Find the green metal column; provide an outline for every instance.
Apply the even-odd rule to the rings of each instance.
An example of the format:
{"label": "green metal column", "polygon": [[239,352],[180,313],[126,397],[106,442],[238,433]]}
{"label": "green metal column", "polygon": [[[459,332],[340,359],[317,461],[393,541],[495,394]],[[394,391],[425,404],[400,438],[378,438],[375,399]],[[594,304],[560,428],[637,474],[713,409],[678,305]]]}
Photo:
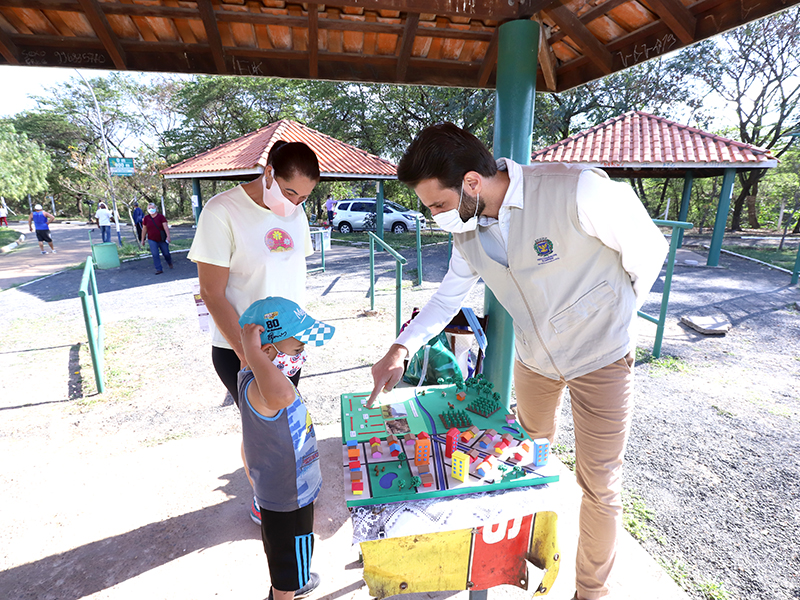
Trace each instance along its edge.
{"label": "green metal column", "polygon": [[727,221],[735,176],[736,170],[731,168],[725,169],[718,207],[716,214],[715,223],[707,261],[707,266],[718,266],[720,253]]}
{"label": "green metal column", "polygon": [[[533,20],[516,20],[501,25],[499,31],[495,110],[495,124],[493,150],[495,158],[505,157],[524,165],[530,164],[535,98],[536,76],[538,65],[539,25]],[[510,405],[511,386],[514,355],[514,339],[513,320],[487,287],[484,299],[484,314],[488,316],[487,333],[488,346],[484,363],[484,372],[489,381],[493,382],[505,405]]]}
{"label": "green metal column", "polygon": [[193,213],[195,221],[196,226],[202,209],[202,200],[200,184],[200,178],[192,178],[192,203]]}
{"label": "green metal column", "polygon": [[[690,200],[693,184],[693,180],[694,176],[692,171],[687,171],[685,178],[678,221],[683,222],[687,221]],[[684,231],[682,228],[677,231],[678,239],[677,248],[681,248],[682,246]]]}
{"label": "green metal column", "polygon": [[384,205],[384,181],[379,179],[378,186],[376,204],[376,234],[382,241],[384,238],[384,215],[383,211]]}

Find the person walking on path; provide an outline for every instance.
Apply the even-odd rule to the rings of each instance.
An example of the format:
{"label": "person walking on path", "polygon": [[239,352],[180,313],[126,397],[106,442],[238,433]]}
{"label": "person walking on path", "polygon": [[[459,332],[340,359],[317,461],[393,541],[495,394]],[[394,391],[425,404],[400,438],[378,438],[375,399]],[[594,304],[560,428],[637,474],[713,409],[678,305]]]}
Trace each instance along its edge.
{"label": "person walking on path", "polygon": [[47,242],[50,248],[52,253],[56,253],[51,236],[49,226],[54,220],[54,216],[43,210],[40,204],[34,205],[34,211],[29,217],[28,223],[30,231],[33,232],[35,227],[38,243],[42,254],[48,254],[44,249],[44,243]]}
{"label": "person walking on path", "polygon": [[133,202],[134,208],[132,214],[132,216],[136,229],[137,240],[142,240],[142,230],[143,226],[142,224],[144,217],[144,212],[139,205],[137,200]]}
{"label": "person walking on path", "polygon": [[162,265],[159,255],[159,250],[164,257],[170,269],[173,269],[173,263],[169,248],[170,238],[170,231],[165,217],[159,213],[155,204],[151,202],[148,206],[148,215],[143,218],[143,233],[141,239],[142,246],[145,241],[145,234],[148,241],[155,269],[155,274],[159,274],[163,273]]}
{"label": "person walking on path", "polygon": [[8,210],[4,203],[0,203],[0,226],[9,227],[7,219]]}
{"label": "person walking on path", "polygon": [[[306,278],[306,257],[313,253],[308,221],[304,209],[296,210],[309,196],[319,181],[320,173],[317,156],[306,144],[299,142],[288,143],[278,140],[270,150],[263,174],[254,180],[218,194],[209,200],[201,212],[196,233],[188,257],[197,264],[200,292],[212,318],[212,361],[218,376],[238,406],[237,376],[245,357],[242,350],[239,315],[255,301],[268,296],[280,295],[304,307]],[[300,374],[299,370],[292,378],[294,385],[298,384]]]}
{"label": "person walking on path", "polygon": [[328,226],[332,227],[334,216],[334,209],[338,202],[332,198],[332,194],[329,194],[326,199],[325,206],[327,212]]}
{"label": "person walking on path", "polygon": [[100,202],[98,209],[95,214],[95,220],[101,232],[102,240],[103,243],[110,242],[111,236],[111,223],[114,218],[112,212],[107,209],[107,205],[103,202]]}
{"label": "person walking on path", "polygon": [[513,319],[516,351],[514,378],[519,422],[531,438],[546,438],[554,443],[560,404],[565,388],[570,388],[575,433],[577,481],[583,490],[576,569],[576,600],[594,600],[606,597],[622,518],[621,483],[623,456],[631,424],[636,315],[658,275],[668,250],[668,245],[629,185],[611,181],[603,171],[561,164],[520,165],[506,158],[495,160],[478,138],[450,123],[428,127],[415,138],[398,164],[398,179],[414,190],[440,227],[454,234],[454,246],[448,271],[435,294],[372,369],[375,386],[367,404],[371,407],[381,390],[391,390],[403,374],[403,361],[443,328],[458,311],[471,288],[481,277]]}

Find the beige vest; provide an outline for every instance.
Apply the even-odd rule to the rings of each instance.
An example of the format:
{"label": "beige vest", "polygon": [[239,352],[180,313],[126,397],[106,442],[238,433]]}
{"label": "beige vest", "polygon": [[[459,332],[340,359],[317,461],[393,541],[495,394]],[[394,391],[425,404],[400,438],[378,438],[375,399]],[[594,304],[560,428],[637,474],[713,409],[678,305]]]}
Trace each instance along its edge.
{"label": "beige vest", "polygon": [[625,356],[634,345],[628,331],[635,314],[635,295],[630,277],[622,267],[620,255],[583,231],[578,220],[576,193],[581,167],[557,164],[522,166],[524,204],[522,209],[512,208],[507,245],[509,249],[508,268],[491,259],[483,248],[480,230],[454,235],[455,245],[472,267],[481,277],[513,319],[517,359],[538,373],[550,378],[570,380],[603,367]]}

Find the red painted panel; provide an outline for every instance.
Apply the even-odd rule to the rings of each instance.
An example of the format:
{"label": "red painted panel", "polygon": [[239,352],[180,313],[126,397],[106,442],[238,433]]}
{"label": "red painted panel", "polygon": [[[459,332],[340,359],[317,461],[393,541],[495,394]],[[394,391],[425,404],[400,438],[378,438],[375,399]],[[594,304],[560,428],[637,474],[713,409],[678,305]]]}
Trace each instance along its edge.
{"label": "red painted panel", "polygon": [[513,585],[527,590],[528,571],[525,558],[530,546],[530,537],[532,529],[533,515],[526,515],[504,523],[479,527],[474,542],[469,580],[473,583],[471,590],[483,590],[502,584]]}

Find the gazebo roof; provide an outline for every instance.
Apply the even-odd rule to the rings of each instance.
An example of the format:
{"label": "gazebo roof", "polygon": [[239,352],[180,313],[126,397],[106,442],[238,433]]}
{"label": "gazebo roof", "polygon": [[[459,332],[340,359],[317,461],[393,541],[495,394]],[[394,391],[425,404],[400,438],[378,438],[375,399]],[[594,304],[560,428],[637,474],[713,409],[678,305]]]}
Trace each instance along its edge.
{"label": "gazebo roof", "polygon": [[331,0],[319,4],[285,0],[0,0],[0,64],[258,76],[491,88],[495,87],[499,25],[516,19],[536,20],[542,24],[537,89],[563,91],[678,49],[797,4],[800,0]]}
{"label": "gazebo roof", "polygon": [[715,176],[730,168],[741,170],[776,167],[777,160],[770,151],[713,134],[640,111],[631,111],[569,137],[555,144],[533,152],[531,162],[563,162],[603,168],[611,177],[676,177],[691,171],[695,177]]}
{"label": "gazebo roof", "polygon": [[318,155],[322,179],[395,179],[396,167],[393,163],[338,140],[292,120],[280,120],[238,138],[227,142],[162,170],[161,174],[168,179],[182,179],[198,177],[205,179],[230,179],[237,180],[259,175],[263,172],[269,150],[276,141],[304,142]]}

